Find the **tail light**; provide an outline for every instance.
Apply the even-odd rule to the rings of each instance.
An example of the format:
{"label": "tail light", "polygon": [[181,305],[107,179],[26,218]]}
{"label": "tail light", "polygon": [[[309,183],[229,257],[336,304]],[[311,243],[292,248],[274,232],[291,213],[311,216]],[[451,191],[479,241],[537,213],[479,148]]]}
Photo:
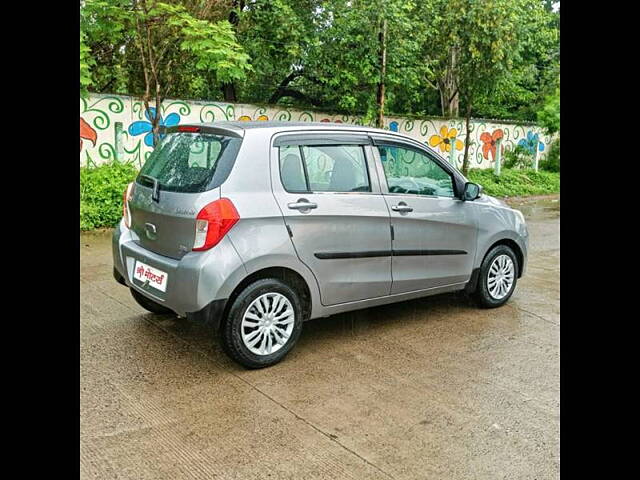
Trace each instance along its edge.
{"label": "tail light", "polygon": [[126,227],[130,229],[131,223],[131,217],[128,205],[128,201],[131,199],[133,192],[134,186],[134,182],[128,184],[123,194],[123,219],[124,217]]}
{"label": "tail light", "polygon": [[218,244],[226,234],[237,222],[240,218],[238,213],[230,199],[222,198],[206,205],[198,214],[196,218],[195,238],[193,250],[198,251],[208,250]]}

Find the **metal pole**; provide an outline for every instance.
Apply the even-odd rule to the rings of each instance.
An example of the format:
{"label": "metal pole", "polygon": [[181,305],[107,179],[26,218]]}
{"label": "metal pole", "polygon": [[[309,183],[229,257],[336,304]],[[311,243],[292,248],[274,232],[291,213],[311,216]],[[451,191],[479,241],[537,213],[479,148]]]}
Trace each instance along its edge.
{"label": "metal pole", "polygon": [[534,170],[537,171],[538,171],[539,159],[539,145],[540,141],[538,140],[535,145],[534,158]]}
{"label": "metal pole", "polygon": [[501,146],[502,138],[498,138],[496,141],[496,150],[495,161],[494,172],[496,176],[500,176],[501,172]]}
{"label": "metal pole", "polygon": [[116,156],[115,160],[118,162],[122,162],[124,159],[123,136],[124,131],[122,122],[115,122],[115,140],[114,138]]}
{"label": "metal pole", "polygon": [[449,162],[450,164],[455,167],[455,151],[456,137],[454,137],[449,139],[451,148],[450,147]]}

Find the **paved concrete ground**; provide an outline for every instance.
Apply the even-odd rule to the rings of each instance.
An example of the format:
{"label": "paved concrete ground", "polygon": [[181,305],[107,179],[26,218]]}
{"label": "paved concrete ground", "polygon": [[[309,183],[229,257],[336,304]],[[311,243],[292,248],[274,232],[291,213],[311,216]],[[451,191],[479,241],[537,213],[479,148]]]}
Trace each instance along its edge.
{"label": "paved concrete ground", "polygon": [[229,360],[204,328],[172,317],[147,314],[133,300],[126,289],[112,280],[110,244],[108,235],[81,235],[80,401],[80,462],[82,479],[283,479],[343,478],[376,479],[553,479],[559,478],[559,201],[546,200],[532,205],[515,203],[529,218],[531,249],[529,269],[509,303],[500,309],[478,310],[461,294],[439,296],[307,322],[298,345],[282,364],[258,371],[246,371]]}

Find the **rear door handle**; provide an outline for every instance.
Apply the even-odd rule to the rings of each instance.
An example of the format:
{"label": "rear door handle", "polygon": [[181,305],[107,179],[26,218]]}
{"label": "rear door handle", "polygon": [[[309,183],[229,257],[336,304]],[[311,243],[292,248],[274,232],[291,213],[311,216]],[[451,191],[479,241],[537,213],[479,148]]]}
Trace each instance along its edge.
{"label": "rear door handle", "polygon": [[413,208],[408,206],[402,202],[397,205],[391,207],[392,210],[398,212],[412,212],[413,210]]}
{"label": "rear door handle", "polygon": [[292,203],[288,203],[287,205],[289,209],[300,210],[306,210],[313,209],[317,208],[317,204],[315,203],[310,202],[305,199],[300,199],[296,202]]}

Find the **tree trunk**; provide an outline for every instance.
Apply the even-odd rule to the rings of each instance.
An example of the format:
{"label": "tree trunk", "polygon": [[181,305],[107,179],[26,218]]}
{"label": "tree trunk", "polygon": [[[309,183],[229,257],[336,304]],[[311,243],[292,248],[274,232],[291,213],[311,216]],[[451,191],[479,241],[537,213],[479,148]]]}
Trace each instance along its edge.
{"label": "tree trunk", "polygon": [[[231,10],[228,16],[228,20],[237,35],[237,29],[240,19],[239,13],[244,9],[245,4],[245,0],[233,0],[231,6]],[[221,88],[225,102],[237,102],[237,92],[234,82],[222,83]]]}
{"label": "tree trunk", "polygon": [[222,84],[221,88],[225,102],[237,102],[237,97],[235,85],[232,83],[226,83]]}
{"label": "tree trunk", "polygon": [[454,118],[459,116],[459,98],[457,80],[457,73],[456,69],[457,61],[457,47],[451,47],[450,50],[449,63],[444,76],[438,83],[441,101],[442,115],[449,118]]}
{"label": "tree trunk", "polygon": [[387,23],[386,19],[383,19],[379,36],[380,54],[379,52],[380,64],[380,78],[378,83],[377,98],[377,115],[376,126],[379,128],[383,128],[384,124],[384,114],[385,92],[386,59],[386,35]]}
{"label": "tree trunk", "polygon": [[465,145],[462,170],[463,175],[467,175],[469,167],[469,150],[471,142],[470,120],[472,108],[470,100],[469,102],[466,111],[465,129],[466,133],[465,138]]}
{"label": "tree trunk", "polygon": [[161,112],[161,106],[162,100],[160,94],[160,85],[158,84],[156,85],[157,91],[155,102],[155,116],[151,117],[153,136],[153,143],[154,149],[157,145],[159,140],[159,135]]}

